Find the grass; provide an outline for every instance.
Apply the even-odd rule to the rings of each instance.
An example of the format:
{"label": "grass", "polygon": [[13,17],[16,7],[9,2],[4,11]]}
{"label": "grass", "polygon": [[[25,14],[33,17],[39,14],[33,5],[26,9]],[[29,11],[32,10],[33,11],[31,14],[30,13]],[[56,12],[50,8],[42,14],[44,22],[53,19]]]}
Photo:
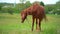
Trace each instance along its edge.
{"label": "grass", "polygon": [[33,17],[29,16],[26,18],[29,19],[24,21],[26,22],[22,23],[21,22],[21,18],[20,14],[17,14],[11,15],[7,13],[0,13],[0,34],[60,34],[60,15],[48,15],[50,14],[47,15],[48,21],[46,23],[44,20],[41,22],[41,26],[42,30],[41,32],[36,32],[35,26],[37,25],[34,26],[34,31],[32,32],[31,30],[32,18]]}

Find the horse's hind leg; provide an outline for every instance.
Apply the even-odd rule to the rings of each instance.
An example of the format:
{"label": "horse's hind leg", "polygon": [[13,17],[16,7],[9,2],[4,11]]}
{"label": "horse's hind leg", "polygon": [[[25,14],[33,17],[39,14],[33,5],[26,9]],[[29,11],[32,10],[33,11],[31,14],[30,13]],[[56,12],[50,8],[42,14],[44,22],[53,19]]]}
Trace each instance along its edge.
{"label": "horse's hind leg", "polygon": [[40,18],[39,21],[39,28],[41,32],[41,24],[42,18]]}
{"label": "horse's hind leg", "polygon": [[36,18],[36,30],[39,31],[40,30],[39,25],[39,19]]}
{"label": "horse's hind leg", "polygon": [[32,25],[32,32],[34,28],[34,23],[35,17],[33,15],[32,20],[33,20]]}
{"label": "horse's hind leg", "polygon": [[36,31],[37,29],[37,17],[36,19]]}
{"label": "horse's hind leg", "polygon": [[41,22],[39,18],[39,28],[41,32]]}

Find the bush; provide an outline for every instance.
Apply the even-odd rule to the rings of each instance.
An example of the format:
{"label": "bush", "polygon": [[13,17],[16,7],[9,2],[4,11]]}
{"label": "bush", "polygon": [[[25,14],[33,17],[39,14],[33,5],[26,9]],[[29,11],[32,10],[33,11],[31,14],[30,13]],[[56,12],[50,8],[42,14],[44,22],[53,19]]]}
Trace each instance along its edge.
{"label": "bush", "polygon": [[2,9],[2,13],[6,13],[13,14],[14,12],[14,8],[10,7],[3,7]]}

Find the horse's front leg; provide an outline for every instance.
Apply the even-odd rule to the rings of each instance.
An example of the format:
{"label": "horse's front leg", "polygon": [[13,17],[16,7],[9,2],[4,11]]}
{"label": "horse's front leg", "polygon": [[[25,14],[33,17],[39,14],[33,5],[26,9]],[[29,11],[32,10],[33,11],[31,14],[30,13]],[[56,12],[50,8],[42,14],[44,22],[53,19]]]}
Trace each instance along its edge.
{"label": "horse's front leg", "polygon": [[35,17],[33,15],[32,19],[33,23],[32,21],[32,32],[34,28],[34,23]]}

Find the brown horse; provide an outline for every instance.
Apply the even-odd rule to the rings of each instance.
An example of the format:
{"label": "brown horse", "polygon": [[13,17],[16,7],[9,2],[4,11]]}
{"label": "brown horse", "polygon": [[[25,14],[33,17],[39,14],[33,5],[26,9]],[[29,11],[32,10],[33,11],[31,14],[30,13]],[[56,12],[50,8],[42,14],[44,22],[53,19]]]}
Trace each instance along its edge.
{"label": "brown horse", "polygon": [[21,12],[22,24],[28,15],[32,15],[32,21],[33,19],[32,26],[32,32],[33,30],[34,26],[34,22],[36,18],[36,30],[41,30],[41,22],[44,17],[46,21],[46,16],[44,11],[44,7],[38,4],[35,4],[26,9]]}

